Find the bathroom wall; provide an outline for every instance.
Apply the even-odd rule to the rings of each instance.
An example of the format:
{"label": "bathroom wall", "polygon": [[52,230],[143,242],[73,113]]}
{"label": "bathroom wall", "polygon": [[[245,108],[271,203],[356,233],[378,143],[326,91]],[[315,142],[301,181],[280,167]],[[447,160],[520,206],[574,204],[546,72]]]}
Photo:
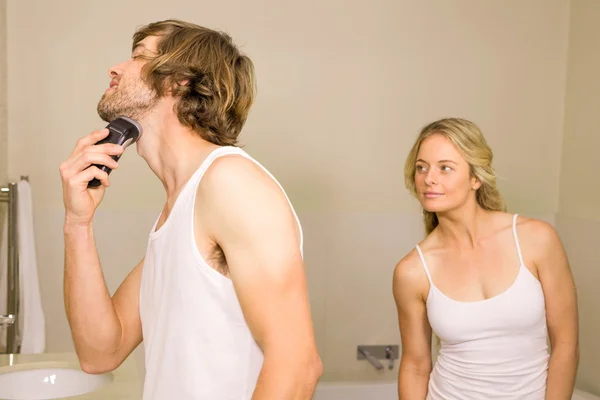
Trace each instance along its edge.
{"label": "bathroom wall", "polygon": [[[8,161],[7,152],[7,136],[6,113],[6,21],[6,0],[0,0],[0,187],[4,187],[8,181],[7,176]],[[0,227],[3,227],[6,216],[6,203],[0,203]],[[5,344],[6,331],[4,327],[0,327],[0,351],[3,351]],[[4,230],[0,229],[0,243],[2,243]],[[6,310],[4,307],[0,309],[0,314],[5,314]],[[8,256],[0,250],[0,258]],[[4,278],[1,276],[0,281]]]}
{"label": "bathroom wall", "polygon": [[[6,114],[7,106],[7,97],[6,93],[7,81],[7,75],[6,66],[7,62],[6,45],[6,0],[0,0],[0,187],[5,187],[8,181],[7,172],[8,167],[7,146],[7,118]],[[5,203],[0,203],[0,227],[4,226],[7,208]],[[0,351],[3,347],[5,342],[5,328],[0,327]],[[3,237],[3,229],[0,229],[0,243],[2,243]],[[4,309],[0,309],[0,314],[4,314],[7,311]],[[7,257],[1,250],[0,257]]]}
{"label": "bathroom wall", "polygon": [[[7,141],[6,104],[7,100],[6,91],[7,86],[6,71],[7,58],[6,49],[6,0],[0,0],[0,186],[4,186],[7,181],[8,158],[7,155]],[[0,227],[3,220],[4,206],[0,206]]]}
{"label": "bathroom wall", "polygon": [[557,219],[557,227],[565,245],[576,281],[579,302],[581,358],[577,384],[583,389],[600,395],[600,315],[598,311],[600,300],[598,289],[600,285],[600,249],[597,242],[600,237],[600,180],[597,170],[600,159],[600,136],[596,129],[597,114],[600,109],[600,79],[598,75],[600,68],[600,29],[596,16],[600,15],[600,2],[593,0],[571,0],[568,66],[568,76],[565,106],[565,119],[560,182],[560,198]]}
{"label": "bathroom wall", "polygon": [[[452,115],[472,119],[481,126],[495,152],[495,165],[501,178],[499,184],[512,211],[553,221],[558,208],[560,161],[563,138],[563,110],[566,80],[569,3],[562,0],[510,0],[502,2],[482,2],[477,0],[345,2],[341,0],[290,2],[272,0],[203,2],[194,0],[134,1],[21,0],[8,2],[8,98],[9,176],[28,174],[33,187],[40,282],[46,315],[48,351],[70,351],[72,344],[62,302],[63,239],[62,234],[63,207],[58,167],[78,138],[104,125],[95,114],[96,103],[108,84],[107,67],[129,56],[131,35],[136,27],[154,20],[177,17],[229,32],[256,64],[259,94],[241,139],[247,151],[269,168],[286,189],[301,217],[306,237],[306,266],[318,343],[325,367],[324,380],[395,379],[396,371],[376,372],[368,363],[355,361],[357,344],[400,344],[396,313],[391,292],[393,266],[423,235],[418,208],[403,187],[403,161],[421,126],[435,119]],[[164,198],[160,183],[131,148],[125,155],[97,214],[95,229],[106,279],[111,292],[143,255],[148,232],[161,209]]]}

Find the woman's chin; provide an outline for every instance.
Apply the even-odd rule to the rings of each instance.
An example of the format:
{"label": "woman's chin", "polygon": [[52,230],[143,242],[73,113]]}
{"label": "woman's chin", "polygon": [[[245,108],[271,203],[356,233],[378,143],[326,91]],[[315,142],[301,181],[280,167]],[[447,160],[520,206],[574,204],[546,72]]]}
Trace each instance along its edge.
{"label": "woman's chin", "polygon": [[438,213],[443,212],[448,210],[450,208],[446,205],[442,204],[439,202],[433,201],[426,199],[422,200],[421,203],[422,209],[428,212],[434,213]]}

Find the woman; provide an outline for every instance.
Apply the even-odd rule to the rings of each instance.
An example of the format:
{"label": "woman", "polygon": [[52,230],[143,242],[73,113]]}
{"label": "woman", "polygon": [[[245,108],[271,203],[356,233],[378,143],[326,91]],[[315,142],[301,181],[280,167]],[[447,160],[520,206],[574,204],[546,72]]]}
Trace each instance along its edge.
{"label": "woman", "polygon": [[[394,273],[393,290],[398,312],[402,349],[398,387],[400,400],[432,399],[488,400],[495,399],[534,400],[571,399],[578,363],[578,322],[575,286],[565,252],[558,236],[550,225],[541,221],[506,213],[503,200],[496,186],[496,178],[492,166],[492,153],[477,125],[462,119],[444,119],[431,123],[422,130],[407,159],[405,167],[405,184],[422,205],[427,237],[397,264]],[[434,368],[432,364],[431,340],[432,331],[440,338],[441,346]],[[552,355],[548,352],[547,333],[550,340]]]}

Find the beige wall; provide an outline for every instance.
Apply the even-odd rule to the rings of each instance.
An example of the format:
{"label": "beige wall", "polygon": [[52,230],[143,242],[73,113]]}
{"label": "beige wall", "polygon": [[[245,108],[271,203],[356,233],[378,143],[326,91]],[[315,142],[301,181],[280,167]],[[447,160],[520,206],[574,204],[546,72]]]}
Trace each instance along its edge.
{"label": "beige wall", "polygon": [[[6,120],[7,100],[6,91],[7,87],[6,72],[6,21],[6,0],[0,0],[0,187],[4,187],[8,181],[7,172],[8,167],[7,136],[7,124]],[[0,227],[3,226],[6,208],[6,204],[0,203]],[[0,241],[2,238],[2,231],[0,228]],[[4,256],[0,253],[0,257]],[[0,310],[1,313],[5,310]],[[0,327],[0,332],[2,331]]]}
{"label": "beige wall", "polygon": [[580,339],[582,348],[578,385],[587,390],[600,393],[600,316],[598,310],[600,299],[598,288],[600,284],[600,249],[597,242],[600,237],[600,179],[596,170],[600,161],[600,136],[595,129],[600,103],[600,27],[596,18],[600,13],[600,2],[593,0],[571,0],[571,7],[568,66],[568,80],[565,107],[565,124],[561,166],[559,211],[557,217],[557,228],[564,242],[576,280],[580,312]]}
{"label": "beige wall", "polygon": [[565,109],[565,122],[561,169],[559,212],[587,219],[600,220],[600,179],[597,172],[597,167],[600,161],[600,135],[596,126],[600,109],[600,26],[595,17],[600,15],[600,2],[593,0],[572,0],[569,43],[568,76]]}
{"label": "beige wall", "polygon": [[0,186],[2,186],[6,183],[7,179],[8,158],[7,157],[7,137],[6,114],[6,104],[7,100],[6,91],[7,88],[6,83],[6,27],[6,0],[0,0]]}
{"label": "beige wall", "polygon": [[[69,154],[76,139],[103,125],[94,111],[98,100],[108,83],[106,68],[128,56],[133,28],[153,20],[177,17],[228,31],[256,63],[260,91],[242,138],[247,150],[272,171],[286,189],[300,214],[306,235],[305,255],[318,342],[325,365],[325,380],[350,379],[395,379],[396,371],[375,372],[367,363],[355,361],[356,344],[400,343],[391,291],[391,275],[394,265],[423,236],[418,209],[403,187],[402,168],[404,159],[419,129],[426,123],[443,116],[469,117],[482,127],[496,154],[495,163],[511,210],[553,221],[558,207],[567,57],[569,5],[563,0],[484,2],[478,0],[346,2],[339,0],[282,3],[276,0],[203,2],[193,0],[135,1],[22,0],[9,2],[8,44],[9,172],[12,176],[28,174],[34,189],[37,245],[42,295],[47,319],[48,351],[60,351],[73,349],[62,303],[62,204],[58,164]],[[148,231],[162,206],[162,187],[135,152],[129,149],[97,214],[96,233],[107,282],[112,291],[144,253]]]}
{"label": "beige wall", "polygon": [[6,16],[6,0],[0,0],[0,186],[4,186],[7,181],[7,176],[8,160],[7,153],[7,136],[6,113],[7,92],[6,65],[6,25],[7,21]]}

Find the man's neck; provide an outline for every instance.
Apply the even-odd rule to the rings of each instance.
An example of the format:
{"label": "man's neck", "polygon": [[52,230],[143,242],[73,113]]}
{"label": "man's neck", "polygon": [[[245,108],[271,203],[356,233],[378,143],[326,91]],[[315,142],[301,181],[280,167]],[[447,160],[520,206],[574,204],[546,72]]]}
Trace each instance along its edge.
{"label": "man's neck", "polygon": [[147,128],[138,143],[138,152],[145,160],[151,169],[161,181],[166,191],[168,202],[175,198],[189,179],[209,154],[219,146],[201,139],[200,134],[182,126],[177,120],[175,116],[153,120],[145,124]]}

